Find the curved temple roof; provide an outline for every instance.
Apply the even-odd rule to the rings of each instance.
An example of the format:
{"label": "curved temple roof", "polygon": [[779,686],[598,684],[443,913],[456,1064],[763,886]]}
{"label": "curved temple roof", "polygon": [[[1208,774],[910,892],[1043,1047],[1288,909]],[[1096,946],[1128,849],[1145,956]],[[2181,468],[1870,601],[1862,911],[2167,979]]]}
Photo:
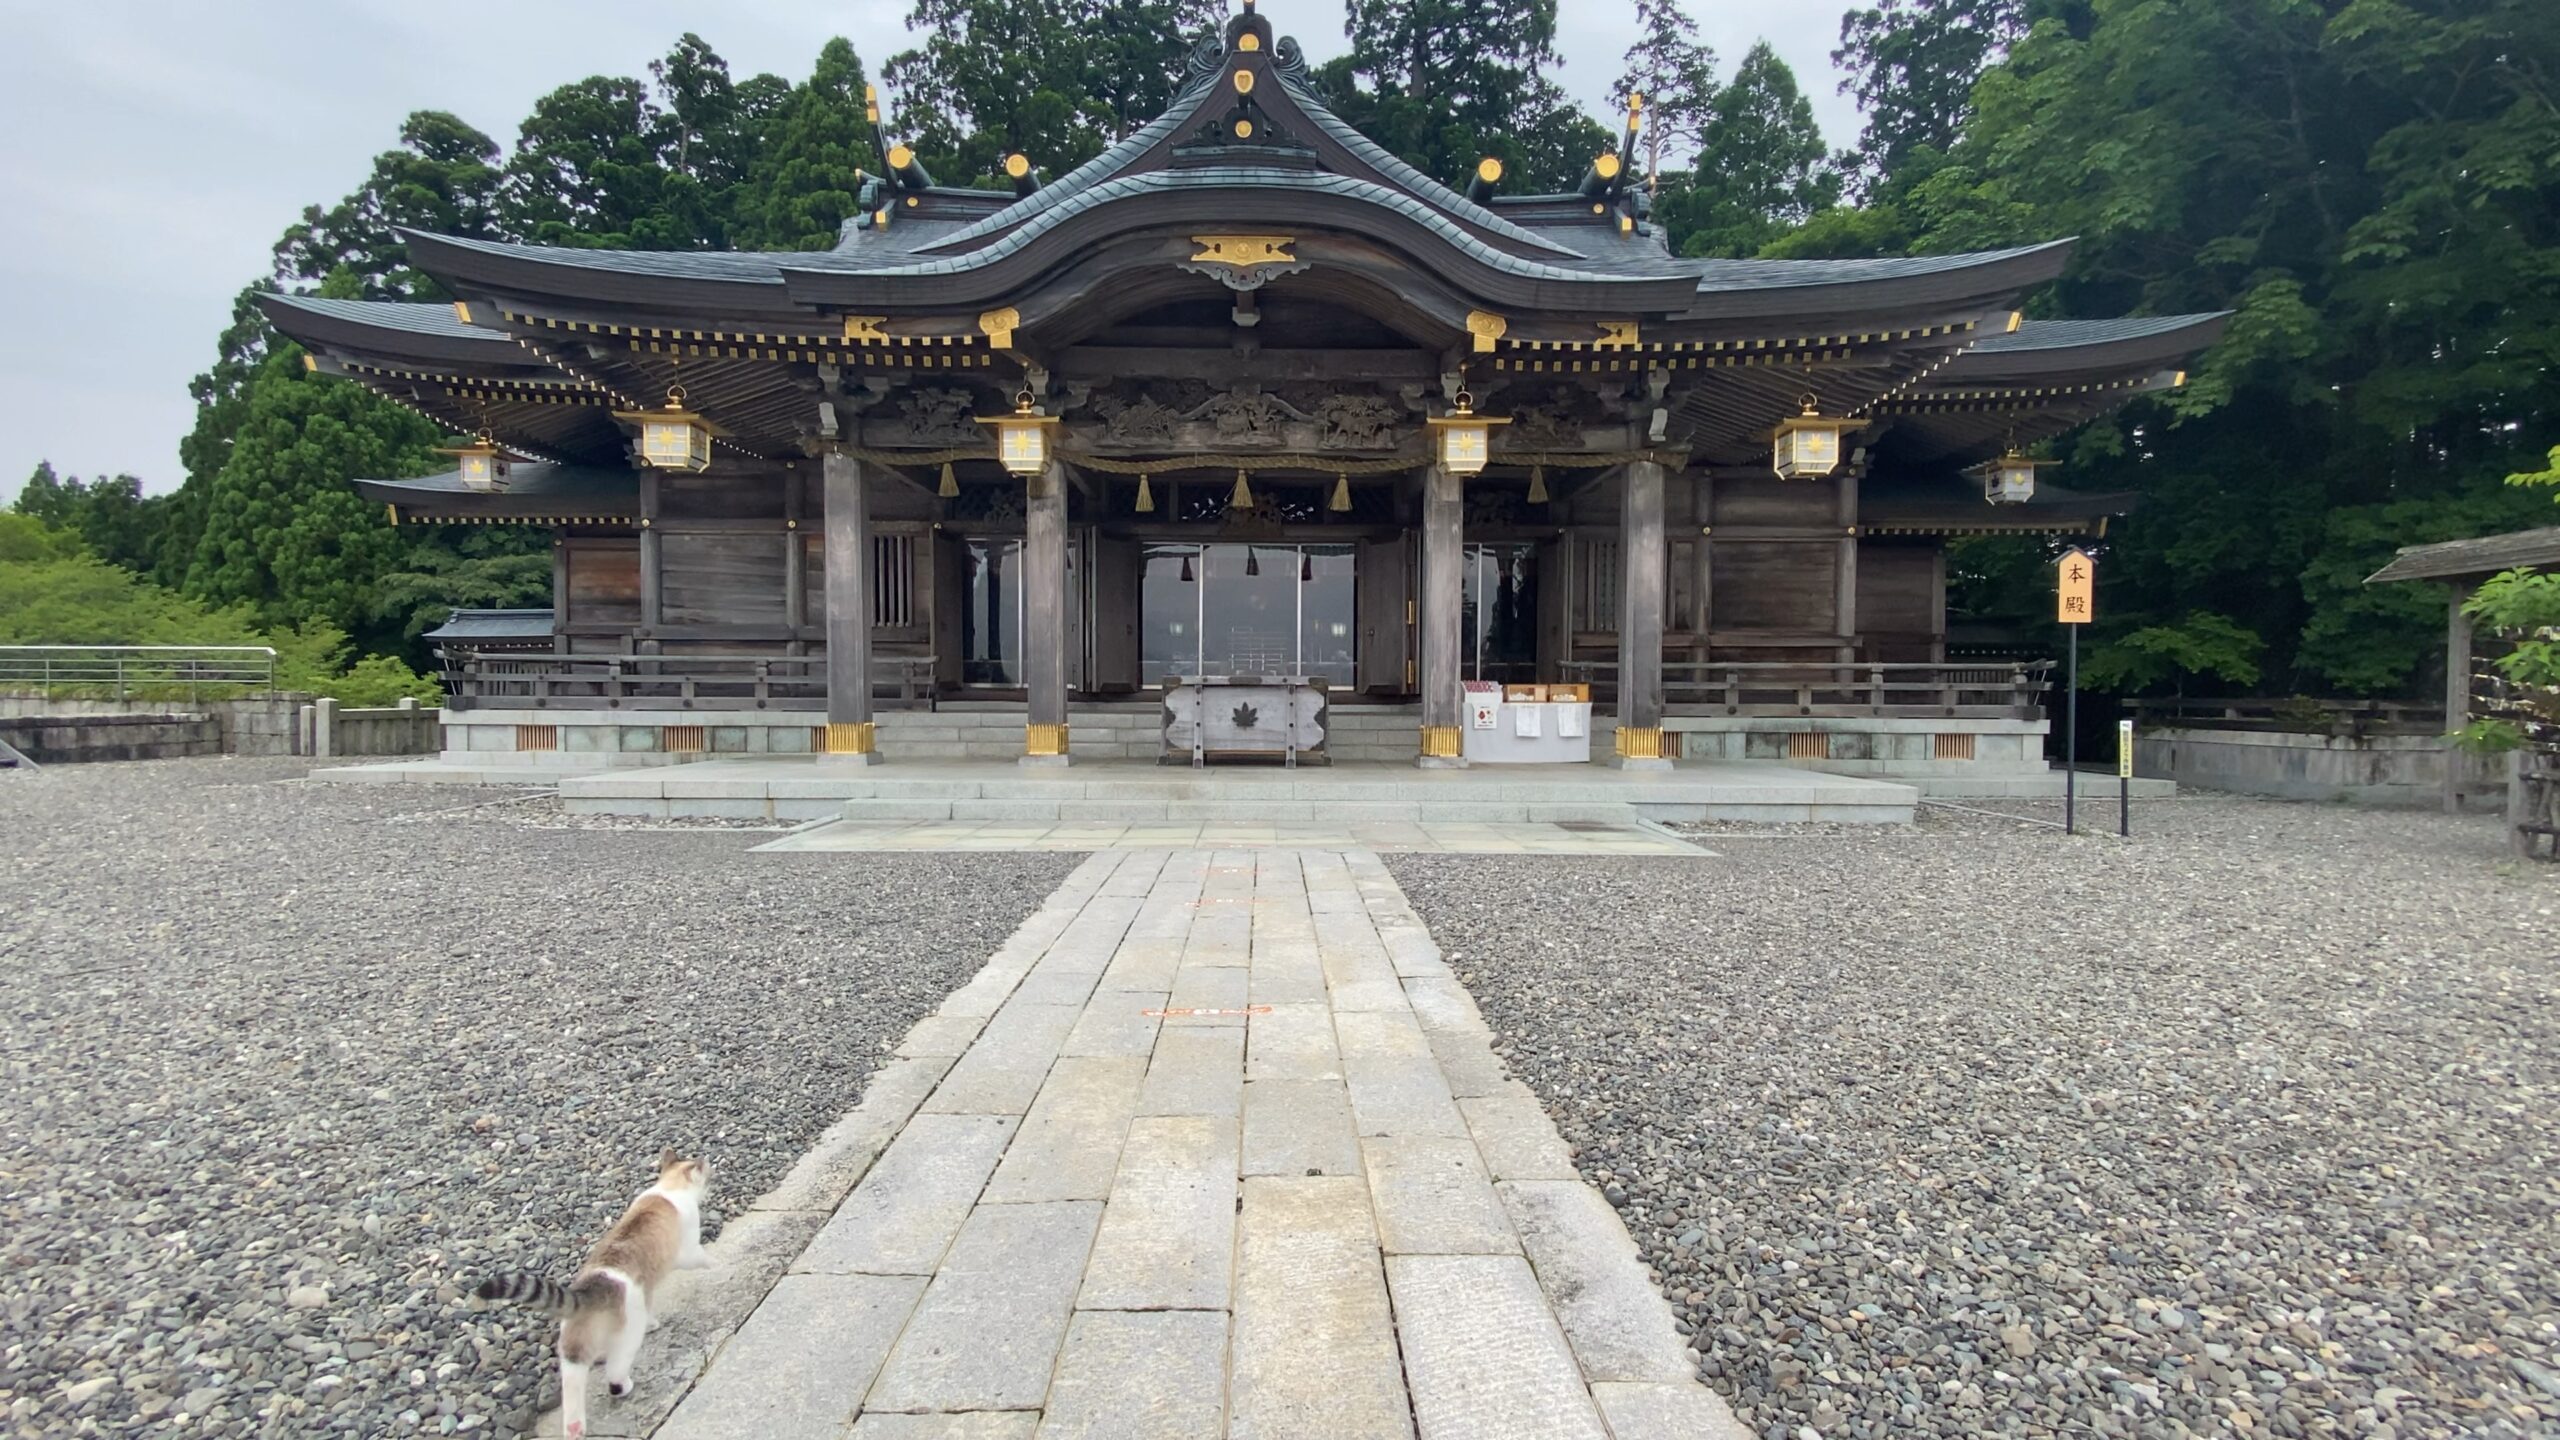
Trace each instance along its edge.
{"label": "curved temple roof", "polygon": [[[2061,430],[2175,377],[2181,364],[2219,335],[2225,316],[2019,324],[2020,297],[2062,272],[2069,241],[1969,254],[1859,260],[1713,260],[1670,255],[1633,188],[1473,200],[1408,166],[1328,111],[1307,81],[1296,47],[1249,11],[1194,53],[1194,74],[1166,113],[1070,173],[1024,196],[882,182],[881,203],[824,252],[614,252],[409,233],[410,261],[462,299],[453,307],[262,296],[263,310],[324,369],[346,374],[460,431],[487,429],[529,456],[595,466],[626,463],[614,412],[654,404],[675,382],[725,432],[730,453],[775,460],[798,454],[826,423],[819,400],[835,395],[852,415],[912,380],[998,398],[1037,377],[1115,375],[1177,379],[1224,374],[1310,379],[1463,377],[1478,392],[1559,382],[1598,391],[1625,416],[1656,408],[1658,436],[1716,464],[1765,456],[1765,432],[1809,393],[1826,411],[1891,422],[1871,443],[1907,463],[1947,465]],[[1052,389],[1041,400],[1071,413],[1083,395]]]}

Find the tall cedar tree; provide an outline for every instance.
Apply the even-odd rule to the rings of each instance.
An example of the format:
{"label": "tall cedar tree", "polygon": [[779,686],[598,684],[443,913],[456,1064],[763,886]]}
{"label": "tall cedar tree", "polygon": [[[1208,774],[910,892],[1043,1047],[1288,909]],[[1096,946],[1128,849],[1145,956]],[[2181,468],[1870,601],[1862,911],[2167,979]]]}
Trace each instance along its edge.
{"label": "tall cedar tree", "polygon": [[1072,169],[1162,113],[1180,88],[1190,44],[1222,22],[1227,7],[1216,0],[915,0],[907,18],[909,31],[926,36],[923,46],[892,56],[883,73],[897,93],[895,128],[918,151],[941,184],[994,186],[1003,157],[1019,150],[1050,176]]}
{"label": "tall cedar tree", "polygon": [[1645,175],[1658,182],[1666,165],[1677,170],[1701,148],[1717,92],[1715,52],[1698,38],[1697,26],[1677,0],[1634,0],[1639,39],[1625,52],[1622,77],[1613,85],[1610,97],[1613,107],[1623,115],[1632,97],[1642,96],[1646,104],[1643,158]]}
{"label": "tall cedar tree", "polygon": [[403,228],[475,238],[501,238],[497,206],[500,176],[500,150],[494,140],[449,113],[422,110],[409,116],[399,131],[399,147],[375,157],[370,175],[357,190],[328,210],[311,205],[274,247],[274,278],[280,286],[315,286],[342,272],[354,277],[362,299],[437,300],[449,298],[438,283],[407,265],[397,230]]}
{"label": "tall cedar tree", "polygon": [[1709,105],[1701,146],[1687,185],[1666,196],[1657,213],[1684,254],[1706,256],[1750,256],[1839,200],[1840,184],[1811,108],[1789,68],[1763,40],[1753,46]]}
{"label": "tall cedar tree", "polygon": [[84,547],[99,558],[138,572],[150,569],[152,539],[159,512],[167,506],[168,497],[143,497],[139,479],[128,474],[86,482],[76,477],[61,477],[48,460],[39,464],[12,506],[13,512],[27,515],[54,529],[76,536]]}
{"label": "tall cedar tree", "polygon": [[1346,24],[1352,51],[1324,66],[1318,79],[1330,105],[1355,128],[1421,170],[1444,181],[1462,180],[1484,154],[1499,156],[1507,166],[1510,190],[1555,192],[1571,187],[1597,154],[1614,144],[1614,131],[1579,111],[1545,70],[1561,63],[1555,49],[1558,0],[1350,0]]}
{"label": "tall cedar tree", "polygon": [[854,46],[840,37],[829,40],[819,53],[810,80],[792,90],[783,102],[737,211],[740,248],[775,250],[821,250],[836,244],[843,221],[858,212],[862,176],[879,162],[865,107],[865,71]]}
{"label": "tall cedar tree", "polygon": [[1977,79],[2027,30],[2030,0],[1883,0],[1874,6],[1850,10],[1841,21],[1841,42],[1831,58],[1847,77],[1840,88],[1855,95],[1867,120],[1857,148],[1846,158],[1848,174],[1856,193],[1867,194],[1921,154],[1941,155],[1953,145],[1971,111],[1970,96]]}

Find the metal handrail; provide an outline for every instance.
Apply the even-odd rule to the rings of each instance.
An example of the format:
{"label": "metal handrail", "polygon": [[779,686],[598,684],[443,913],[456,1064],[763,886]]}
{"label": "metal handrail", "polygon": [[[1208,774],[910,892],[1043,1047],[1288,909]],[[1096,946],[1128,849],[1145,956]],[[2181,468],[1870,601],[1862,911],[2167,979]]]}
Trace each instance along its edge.
{"label": "metal handrail", "polygon": [[185,688],[191,702],[207,686],[245,687],[270,693],[274,692],[277,650],[262,646],[44,645],[0,645],[0,687],[33,685],[49,695],[57,688],[94,689],[112,688],[117,699],[127,699],[132,691]]}

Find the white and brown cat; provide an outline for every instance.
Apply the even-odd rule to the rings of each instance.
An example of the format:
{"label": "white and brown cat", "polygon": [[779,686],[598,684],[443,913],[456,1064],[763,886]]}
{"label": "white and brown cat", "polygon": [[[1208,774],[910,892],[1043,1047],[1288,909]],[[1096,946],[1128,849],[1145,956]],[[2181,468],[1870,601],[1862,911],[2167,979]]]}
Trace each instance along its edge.
{"label": "white and brown cat", "polygon": [[570,1283],[521,1274],[493,1277],[477,1288],[479,1298],[527,1304],[561,1316],[558,1346],[565,1436],[585,1435],[587,1373],[601,1365],[612,1394],[620,1398],[631,1391],[634,1359],[651,1320],[651,1302],[662,1279],[674,1270],[702,1268],[709,1263],[700,1244],[701,1208],[709,1177],[704,1160],[682,1158],[670,1147],[659,1157],[657,1182],[637,1197],[610,1231],[596,1244]]}

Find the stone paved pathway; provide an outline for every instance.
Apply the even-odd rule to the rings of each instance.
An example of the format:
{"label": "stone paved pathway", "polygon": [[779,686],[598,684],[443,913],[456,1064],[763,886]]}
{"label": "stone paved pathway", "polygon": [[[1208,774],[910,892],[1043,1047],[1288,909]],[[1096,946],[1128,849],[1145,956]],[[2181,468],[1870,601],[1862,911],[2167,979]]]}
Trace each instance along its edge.
{"label": "stone paved pathway", "polygon": [[601,1402],[593,1433],[698,1440],[737,1436],[930,1440],[1273,1440],[1417,1437],[1421,1440],[1741,1440],[1728,1409],[1705,1387],[1613,1209],[1583,1181],[1536,1099],[1501,1070],[1477,1011],[1375,854],[1363,851],[1131,849],[1094,855],[939,1013],[920,1022],[850,1116],[776,1193],[730,1223],[698,1288],[678,1295],[630,1402]]}

